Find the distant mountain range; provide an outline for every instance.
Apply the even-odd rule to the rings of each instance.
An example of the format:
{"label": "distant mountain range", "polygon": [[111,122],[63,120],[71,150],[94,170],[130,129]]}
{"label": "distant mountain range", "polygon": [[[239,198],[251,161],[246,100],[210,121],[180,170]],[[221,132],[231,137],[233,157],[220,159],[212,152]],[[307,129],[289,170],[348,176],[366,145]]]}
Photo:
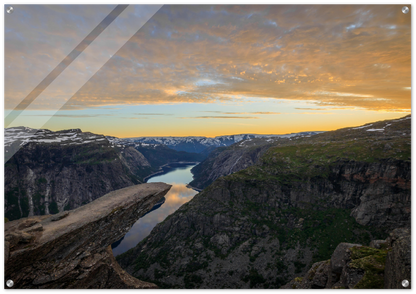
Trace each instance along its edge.
{"label": "distant mountain range", "polygon": [[[214,138],[198,137],[148,137],[123,139],[85,132],[78,129],[61,130],[56,132],[45,129],[34,129],[26,127],[5,128],[4,144],[5,150],[5,215],[10,220],[35,215],[52,214],[76,208],[92,201],[111,191],[143,182],[148,176],[160,171],[161,166],[175,162],[201,162],[208,156],[210,152],[219,147],[225,148],[237,142],[239,149],[265,144],[286,138],[311,136],[317,132],[312,132],[284,135],[256,135],[252,134],[224,136]],[[201,182],[200,186],[223,174],[218,172],[215,177]],[[240,163],[229,170],[238,170],[242,168]],[[243,164],[247,161],[241,160]]]}
{"label": "distant mountain range", "polygon": [[183,151],[195,153],[200,153],[208,148],[227,147],[238,142],[249,139],[262,138],[268,138],[272,139],[276,138],[288,138],[302,136],[308,136],[320,133],[322,132],[301,132],[299,133],[294,133],[282,135],[270,135],[248,134],[244,134],[223,136],[219,136],[212,138],[200,136],[178,137],[139,137],[118,139],[123,142],[142,143],[141,146],[147,146],[144,144],[155,145],[164,145],[177,151]]}

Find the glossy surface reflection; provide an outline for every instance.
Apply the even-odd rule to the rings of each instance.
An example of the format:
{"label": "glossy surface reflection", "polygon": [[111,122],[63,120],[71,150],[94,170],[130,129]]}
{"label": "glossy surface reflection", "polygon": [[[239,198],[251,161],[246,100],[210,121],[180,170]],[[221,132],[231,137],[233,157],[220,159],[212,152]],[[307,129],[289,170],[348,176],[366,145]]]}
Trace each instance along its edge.
{"label": "glossy surface reflection", "polygon": [[151,230],[159,223],[163,221],[166,217],[176,211],[180,206],[193,198],[198,192],[185,186],[192,180],[192,175],[190,171],[195,165],[183,164],[173,164],[168,167],[164,167],[164,174],[154,176],[147,181],[148,183],[155,182],[164,182],[172,185],[172,187],[165,197],[165,202],[157,209],[147,214],[136,222],[120,242],[117,246],[117,242],[113,244],[113,252],[114,256],[121,254],[137,245],[143,239],[150,234]]}

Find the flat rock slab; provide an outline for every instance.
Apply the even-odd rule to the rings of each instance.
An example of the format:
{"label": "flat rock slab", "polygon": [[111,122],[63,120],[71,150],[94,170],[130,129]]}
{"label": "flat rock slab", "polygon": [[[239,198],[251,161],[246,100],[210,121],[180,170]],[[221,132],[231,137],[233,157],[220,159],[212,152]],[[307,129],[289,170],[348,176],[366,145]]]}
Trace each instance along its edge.
{"label": "flat rock slab", "polygon": [[169,190],[171,185],[163,183],[149,183],[129,187],[109,193],[86,205],[73,210],[54,215],[36,216],[9,222],[5,224],[5,238],[9,246],[6,258],[6,278],[14,281],[14,288],[156,288],[154,284],[142,282],[132,277],[127,277],[119,266],[114,266],[114,259],[108,250],[108,246],[123,237],[137,220],[153,207]]}
{"label": "flat rock slab", "polygon": [[163,183],[151,183],[149,184],[137,185],[114,191],[107,194],[88,204],[71,211],[68,216],[56,222],[49,222],[47,219],[44,225],[44,232],[40,242],[44,242],[51,238],[56,238],[57,235],[62,235],[70,231],[75,230],[89,223],[93,223],[101,218],[106,217],[112,213],[118,212],[118,209],[126,209],[139,201],[156,195],[162,192],[166,191],[162,196],[170,189],[170,185]]}

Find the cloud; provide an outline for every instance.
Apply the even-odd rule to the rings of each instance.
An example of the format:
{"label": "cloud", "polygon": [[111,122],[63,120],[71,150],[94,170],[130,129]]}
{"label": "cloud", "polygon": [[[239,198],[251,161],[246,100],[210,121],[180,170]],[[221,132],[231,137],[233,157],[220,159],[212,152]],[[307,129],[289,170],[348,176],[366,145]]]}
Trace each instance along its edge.
{"label": "cloud", "polygon": [[268,115],[282,114],[279,112],[252,112],[252,114]]}
{"label": "cloud", "polygon": [[301,107],[297,107],[294,109],[301,110],[310,110],[319,111],[336,110],[350,110],[354,108],[349,107],[333,107],[317,108]]}
{"label": "cloud", "polygon": [[267,115],[282,114],[279,112],[232,112],[214,111],[199,111],[202,112],[211,113],[228,114],[232,114],[241,115],[246,114],[263,115]]}
{"label": "cloud", "polygon": [[146,117],[120,117],[123,119],[134,119],[132,120],[141,119],[149,119]]}
{"label": "cloud", "polygon": [[137,115],[142,116],[140,115],[149,116],[171,116],[174,114],[158,113],[133,113],[133,115]]}
{"label": "cloud", "polygon": [[53,117],[72,118],[90,118],[107,116],[114,116],[111,114],[72,114],[74,115],[70,114],[69,115],[63,114],[46,115],[41,114],[37,115],[29,115],[27,114],[23,116],[36,117]]}
{"label": "cloud", "polygon": [[335,114],[331,112],[318,112],[320,113],[314,112],[303,112],[299,114],[308,115],[322,115],[331,114]]}
{"label": "cloud", "polygon": [[301,107],[297,107],[294,109],[301,110],[318,110],[316,111],[324,110],[328,110],[324,108],[315,108]]}
{"label": "cloud", "polygon": [[319,91],[313,94],[316,95],[322,96],[320,95],[333,96],[350,97],[371,98],[375,97],[372,95],[359,94],[351,93],[347,93],[333,92],[323,91]]}
{"label": "cloud", "polygon": [[[313,104],[341,107],[356,107],[364,109],[383,111],[397,109],[411,109],[411,69],[410,65],[411,51],[410,16],[401,14],[401,7],[394,5],[315,5],[236,6],[232,5],[211,6],[165,5],[102,68],[99,72],[78,91],[66,106],[66,109],[95,107],[106,105],[132,104],[216,103],[235,96],[309,101]],[[76,46],[76,36],[85,31],[110,8],[106,6],[94,13],[89,10],[95,21],[89,20],[90,14],[69,10],[69,15],[65,15],[60,11],[35,14],[35,19],[19,18],[13,19],[13,25],[6,24],[6,30],[30,31],[19,38],[17,34],[6,34],[5,47],[5,107],[11,107],[37,84],[36,80],[45,75],[48,67],[59,62],[66,52]],[[50,101],[39,102],[38,109],[49,109],[54,100],[51,96]],[[61,17],[65,24],[79,23],[81,28],[58,24]],[[80,74],[87,69],[78,64]],[[37,46],[28,46],[29,40],[35,42]],[[127,25],[121,19],[119,26]]]}
{"label": "cloud", "polygon": [[242,116],[199,116],[195,117],[179,117],[182,119],[258,119],[258,117]]}

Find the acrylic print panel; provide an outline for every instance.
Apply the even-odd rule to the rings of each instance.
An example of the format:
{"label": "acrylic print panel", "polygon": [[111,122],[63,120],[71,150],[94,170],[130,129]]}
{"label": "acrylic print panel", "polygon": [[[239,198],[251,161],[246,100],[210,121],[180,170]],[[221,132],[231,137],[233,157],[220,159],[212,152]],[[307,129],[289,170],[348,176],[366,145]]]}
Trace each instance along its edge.
{"label": "acrylic print panel", "polygon": [[[3,108],[3,167],[15,166],[10,158],[31,141],[62,147],[69,143],[78,145],[78,128],[86,133],[85,141],[103,140],[115,150],[119,143],[134,138],[144,137],[165,142],[220,141],[218,136],[228,136],[240,139],[245,135],[284,135],[302,132],[322,132],[346,128],[363,128],[376,121],[401,118],[411,113],[411,5],[403,4],[175,4],[100,3],[96,4],[52,3],[3,3]],[[41,202],[46,194],[33,193],[14,209],[20,218],[33,214],[33,201]],[[166,200],[174,202],[173,211],[194,196],[186,182],[178,189],[172,189],[176,196]],[[49,179],[29,173],[34,188],[45,187]],[[46,207],[39,214],[54,214],[68,205],[63,202]],[[52,131],[71,130],[60,136],[49,138],[37,129],[46,129]],[[125,242],[133,247],[138,240],[125,235]],[[147,167],[146,174],[141,174],[143,179],[158,172]],[[34,168],[28,163],[20,165],[20,170]],[[12,203],[14,190],[10,189],[7,200]],[[370,133],[380,132],[382,128],[369,128]],[[90,183],[95,183],[92,178],[79,176]],[[396,122],[408,122],[409,116]],[[238,160],[228,170],[230,175]],[[160,218],[152,226],[166,217],[167,213]],[[404,140],[408,139],[408,133],[403,133]],[[122,172],[112,178],[123,177]],[[185,197],[178,197],[183,189]],[[81,159],[76,164],[85,164]]]}

